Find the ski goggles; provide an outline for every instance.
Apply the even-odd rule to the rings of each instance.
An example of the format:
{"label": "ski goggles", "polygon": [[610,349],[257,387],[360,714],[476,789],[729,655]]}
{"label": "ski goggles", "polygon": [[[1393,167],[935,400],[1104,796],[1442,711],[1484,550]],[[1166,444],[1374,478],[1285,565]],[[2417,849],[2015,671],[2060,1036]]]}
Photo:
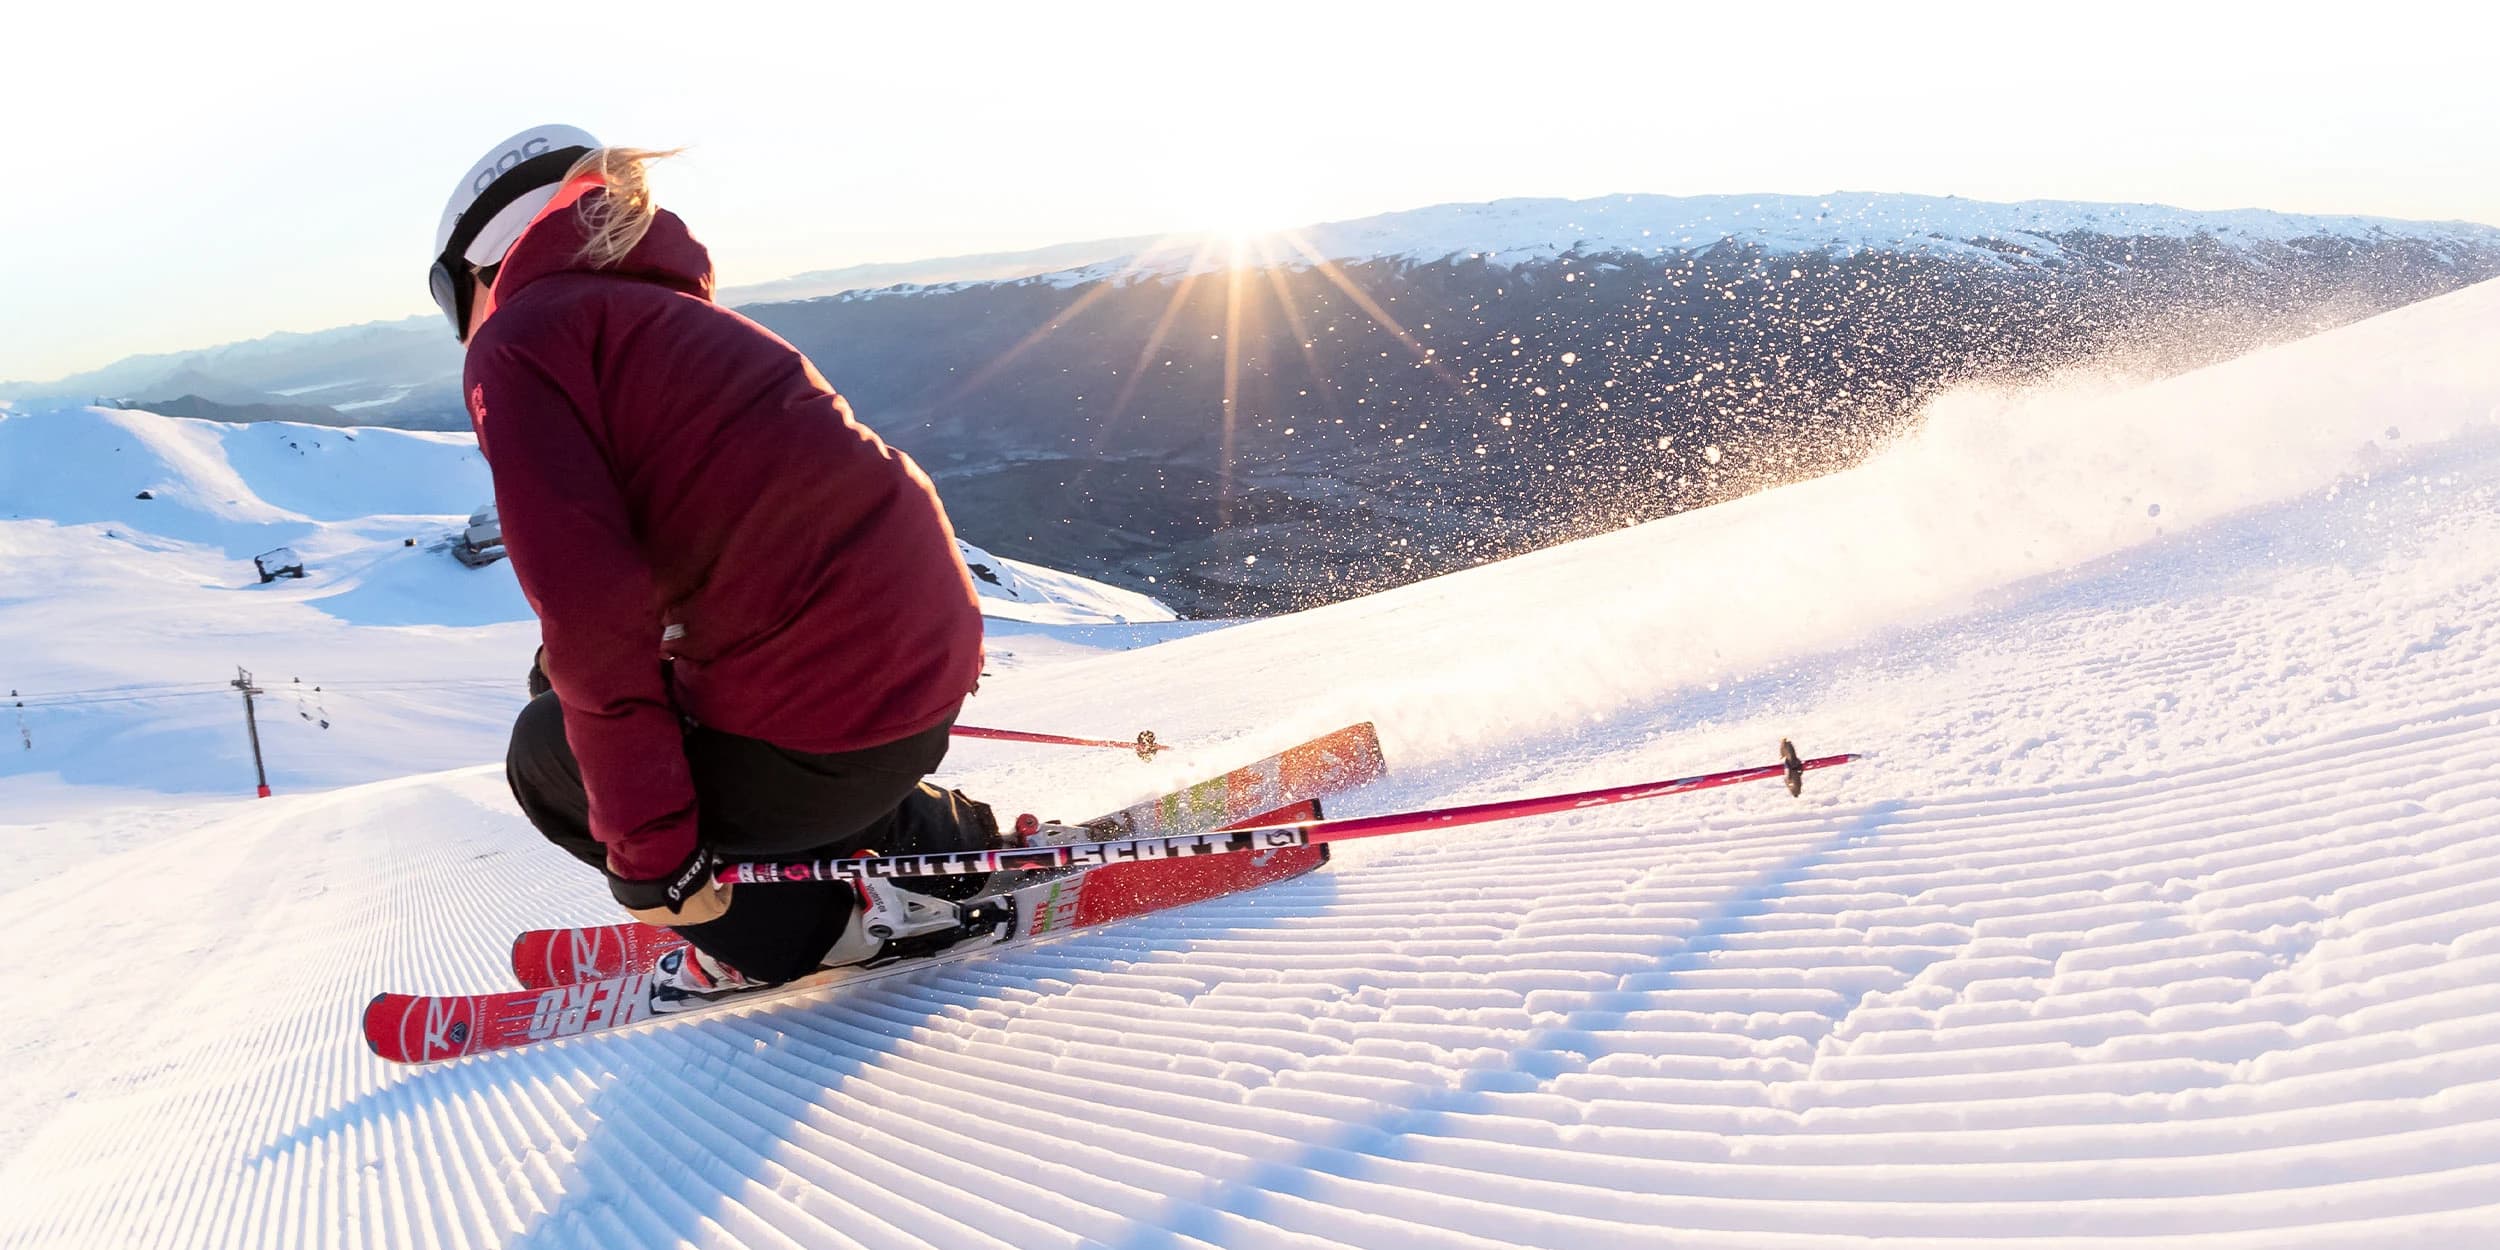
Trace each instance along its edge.
{"label": "ski goggles", "polygon": [[429,273],[429,290],[434,301],[449,321],[456,338],[465,343],[469,309],[474,290],[474,283],[465,277],[467,266],[465,259],[450,261],[438,258]]}
{"label": "ski goggles", "polygon": [[465,254],[486,226],[521,197],[561,181],[573,163],[591,149],[576,146],[547,152],[518,163],[497,177],[462,214],[444,248],[429,270],[429,293],[450,324],[456,338],[465,343],[477,286],[473,273],[492,273],[494,265],[473,268]]}

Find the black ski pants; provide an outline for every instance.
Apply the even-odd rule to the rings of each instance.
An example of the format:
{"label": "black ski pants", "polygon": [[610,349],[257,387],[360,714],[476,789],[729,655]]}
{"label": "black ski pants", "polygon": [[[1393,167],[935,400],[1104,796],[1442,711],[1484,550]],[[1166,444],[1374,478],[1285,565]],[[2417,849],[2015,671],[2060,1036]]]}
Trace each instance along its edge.
{"label": "black ski pants", "polygon": [[[817,754],[788,750],[758,739],[697,727],[688,729],[683,747],[697,794],[699,838],[726,860],[805,860],[848,856],[862,849],[888,853],[934,853],[988,848],[996,843],[997,823],[987,806],[922,781],[946,756],[953,717],[932,729],[885,745],[852,752]],[[725,916],[677,930],[692,944],[753,980],[787,981],[814,968],[841,933],[857,903],[853,886],[840,880],[738,886]],[[507,778],[524,815],[551,843],[605,873],[605,848],[590,833],[586,792],[555,694],[535,696],[515,721],[507,759]],[[978,887],[970,877],[938,881]]]}

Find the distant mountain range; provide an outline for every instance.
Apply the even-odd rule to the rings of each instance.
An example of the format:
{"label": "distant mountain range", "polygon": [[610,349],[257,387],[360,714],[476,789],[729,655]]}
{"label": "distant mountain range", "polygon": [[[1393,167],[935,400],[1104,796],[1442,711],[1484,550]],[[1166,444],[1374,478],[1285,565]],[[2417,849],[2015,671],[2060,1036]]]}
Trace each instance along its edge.
{"label": "distant mountain range", "polygon": [[[2478,225],[2059,202],[1995,204],[1932,196],[1613,197],[1447,205],[1248,239],[1115,240],[1021,254],[833,271],[725,294],[811,355],[873,427],[929,465],[963,534],[995,551],[1128,585],[1197,615],[1274,611],[1343,597],[1847,464],[1896,430],[1936,388],[1970,380],[2016,381],[2088,361],[2165,371],[2326,327],[2500,274],[2500,230]],[[321,405],[348,422],[459,430],[458,349],[436,319],[422,318],[127,361],[48,386],[0,388],[0,394],[287,406]]]}
{"label": "distant mountain range", "polygon": [[[455,430],[469,428],[455,397],[463,353],[438,316],[426,315],[307,333],[285,332],[211,348],[136,356],[48,382],[0,382],[0,399],[125,402],[161,413],[225,420],[282,420],[316,424]],[[1070,244],[1022,252],[960,256],[813,271],[754,285],[721,289],[719,299],[732,306],[815,298],[882,287],[909,289],[932,285],[1027,277],[1144,250],[1158,240],[1131,237]]]}

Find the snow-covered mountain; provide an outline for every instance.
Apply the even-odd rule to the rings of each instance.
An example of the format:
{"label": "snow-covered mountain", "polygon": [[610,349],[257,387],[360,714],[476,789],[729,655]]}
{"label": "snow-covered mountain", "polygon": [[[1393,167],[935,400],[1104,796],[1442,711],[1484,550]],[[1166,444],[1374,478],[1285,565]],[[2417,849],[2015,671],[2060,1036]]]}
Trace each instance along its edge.
{"label": "snow-covered mountain", "polygon": [[2156,377],[2500,275],[2500,233],[2486,227],[2081,204],[1996,205],[1930,197],[1838,195],[1514,201],[1431,209],[1210,246],[1186,239],[1154,252],[1027,280],[895,290],[749,310],[815,359],[880,430],[930,464],[967,527],[1014,538],[1002,551],[1157,593],[1190,614],[1252,614],[1333,601],[1843,467],[1896,434],[1937,389],[1976,382],[2016,383],[2083,367]]}
{"label": "snow-covered mountain", "polygon": [[916,288],[974,282],[1011,281],[1093,265],[1107,258],[1130,256],[1154,248],[1160,240],[1152,236],[1093,240],[1012,252],[966,255],[902,262],[879,262],[801,273],[782,279],[722,289],[717,298],[732,306],[832,297],[856,292],[897,288]]}
{"label": "snow-covered mountain", "polygon": [[1177,618],[1170,608],[1150,597],[1058,571],[1000,557],[959,539],[958,548],[984,602],[985,616],[1031,622],[1070,625],[1171,621]]}
{"label": "snow-covered mountain", "polygon": [[[367,425],[377,417],[406,428],[464,429],[459,411],[436,403],[408,411],[404,402],[419,391],[456,388],[462,354],[435,313],[311,332],[279,332],[254,340],[184,351],[144,354],[47,382],[0,382],[0,396],[51,401],[128,399],[154,410],[185,395],[229,406],[290,404],[326,407],[333,415],[316,424]],[[732,306],[826,297],[864,289],[1020,279],[1132,254],[1155,244],[1152,238],[1125,238],[1066,244],[1018,252],[851,266],[719,290],[719,300]]]}
{"label": "snow-covered mountain", "polygon": [[[1771,255],[1931,254],[2002,264],[2053,264],[2067,259],[2064,241],[2076,237],[2204,241],[2242,256],[2414,241],[2461,257],[2500,249],[2500,228],[2480,224],[2248,211],[2204,212],[2157,205],[2054,201],[2007,203],[1895,193],[1842,192],[1823,195],[1609,196],[1585,200],[1519,199],[1437,205],[1251,237],[1198,233],[1096,240],[1014,252],[852,266],[721,290],[722,302],[739,307],[821,299],[862,300],[1036,283],[1059,288],[1171,278],[1247,265],[1412,265],[1472,260],[1516,269],[1573,255],[1698,253],[1724,246],[1758,248]],[[51,382],[0,382],[0,395],[24,399],[173,398],[189,392],[224,405],[295,401],[331,407],[352,421],[376,418],[412,428],[456,428],[457,405],[431,397],[410,408],[415,393],[456,388],[459,352],[431,314],[310,333],[283,333],[207,349],[137,356]]]}
{"label": "snow-covered mountain", "polygon": [[[2062,240],[2077,236],[2212,242],[2229,251],[2256,256],[2284,249],[2416,240],[2465,252],[2500,247],[2500,227],[2464,222],[2421,222],[2377,217],[2294,214],[2259,210],[2193,211],[2160,205],[2062,201],[1995,202],[1911,194],[1842,192],[1823,195],[1606,196],[1592,199],[1524,198],[1438,205],[1252,237],[1193,234],[1141,241],[1099,261],[1034,274],[1028,281],[1066,287],[1213,273],[1248,263],[1427,264],[1476,259],[1514,268],[1575,255],[1680,253],[1729,246],[1756,248],[1771,256],[1816,255],[1844,258],[1868,251],[1949,256],[2000,265],[2057,263],[2068,258]],[[1004,278],[865,285],[838,298],[867,299]]]}
{"label": "snow-covered mountain", "polygon": [[[280,332],[258,339],[189,351],[142,355],[49,382],[0,383],[0,394],[26,401],[76,402],[169,400],[188,395],[227,405],[290,403],[328,407],[344,425],[381,416],[420,388],[457,388],[461,354],[437,315],[362,324],[309,333]],[[465,429],[449,419],[459,415],[456,406],[419,422],[396,422],[408,428]]]}
{"label": "snow-covered mountain", "polygon": [[[473,509],[492,499],[492,482],[471,435],[384,429],[206,422],[125,409],[0,410],[0,558],[10,583],[0,598],[0,636],[12,639],[0,686],[32,695],[27,744],[0,756],[0,809],[34,810],[61,786],[115,785],[158,794],[223,793],[250,770],[248,744],[230,734],[241,702],[223,683],[244,666],[282,690],[283,711],[305,725],[332,720],[297,750],[272,753],[272,779],[291,788],[365,781],[480,759],[520,701],[537,627],[508,564],[463,568],[448,550]],[[996,637],[994,666],[1052,653],[1067,626],[1137,624],[1146,638],[1175,616],[1148,596],[999,557],[964,545]],[[308,576],[263,583],[253,557],[283,547],[301,557]],[[301,681],[341,714],[323,717]]]}
{"label": "snow-covered mountain", "polygon": [[[420,775],[263,801],[134,799],[209,743],[62,742],[59,704],[27,711],[34,751],[71,753],[43,816],[14,815],[6,903],[20,969],[0,1081],[0,1245],[691,1246],[1820,1247],[1913,1244],[2244,1248],[2491,1245],[2500,1229],[2500,501],[2500,283],[2489,284],[2152,384],[1944,392],[1912,431],[1853,469],[1376,595],[1243,625],[1063,627],[1058,652],[997,674],[965,713],[983,723],[1115,737],[1147,725],[1184,749],[1155,763],[993,743],[959,747],[945,779],[1009,809],[1068,815],[1109,808],[1356,718],[1377,720],[1392,772],[1336,814],[1576,789],[1763,761],[1778,736],[1870,758],[1815,777],[1800,801],[1767,786],[1349,846],[1329,871],[1259,892],[990,959],[437,1069],[385,1069],[363,1053],[353,1020],[371,991],[495,988],[514,928],[611,916],[600,886],[521,824],[493,761],[508,694],[405,688],[393,721],[375,710],[385,677],[518,684],[496,624],[367,628],[349,649],[277,591],[224,590],[222,554],[45,521],[1,521],[0,652],[26,680],[95,682],[82,666],[208,636],[284,653],[360,659],[371,685],[323,731],[282,711],[264,719],[273,757],[383,737]],[[168,719],[213,704],[240,748],[231,697],[150,696]]]}
{"label": "snow-covered mountain", "polygon": [[[1916,195],[1839,193],[1822,196],[1622,196],[1444,205],[1246,239],[1197,235],[823,273],[725,293],[732,302],[821,292],[853,280],[884,285],[818,298],[742,303],[744,310],[810,354],[874,429],[930,467],[961,526],[1006,555],[1148,594],[1193,617],[1251,615],[1334,601],[1845,466],[1896,433],[1938,388],[2092,367],[2157,377],[2500,275],[2500,231],[2484,225],[2048,201],[2005,204]],[[221,420],[264,416],[461,431],[457,347],[432,318],[418,318],[130,362],[17,394],[135,397]]]}

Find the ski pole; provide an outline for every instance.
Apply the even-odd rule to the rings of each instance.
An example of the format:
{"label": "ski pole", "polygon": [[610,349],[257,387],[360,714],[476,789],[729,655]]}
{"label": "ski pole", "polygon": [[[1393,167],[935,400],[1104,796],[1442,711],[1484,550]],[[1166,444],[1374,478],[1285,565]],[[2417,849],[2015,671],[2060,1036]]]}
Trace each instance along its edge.
{"label": "ski pole", "polygon": [[969,738],[1055,745],[1135,750],[1141,759],[1151,760],[1157,751],[1171,749],[1168,745],[1157,742],[1152,730],[1141,731],[1133,741],[1080,738],[1020,731],[957,725],[952,728],[952,735]]}
{"label": "ski pole", "polygon": [[1792,795],[1801,793],[1804,772],[1841,765],[1862,757],[1853,753],[1801,760],[1788,740],[1781,740],[1781,763],[1668,780],[1563,794],[1359,817],[1292,822],[1203,833],[1141,837],[1051,846],[943,854],[869,856],[791,863],[745,862],[722,865],[715,879],[728,884],[944,875],[1076,867],[1213,854],[1271,851],[1342,841],[1584,809],[1763,780],[1783,779]]}

